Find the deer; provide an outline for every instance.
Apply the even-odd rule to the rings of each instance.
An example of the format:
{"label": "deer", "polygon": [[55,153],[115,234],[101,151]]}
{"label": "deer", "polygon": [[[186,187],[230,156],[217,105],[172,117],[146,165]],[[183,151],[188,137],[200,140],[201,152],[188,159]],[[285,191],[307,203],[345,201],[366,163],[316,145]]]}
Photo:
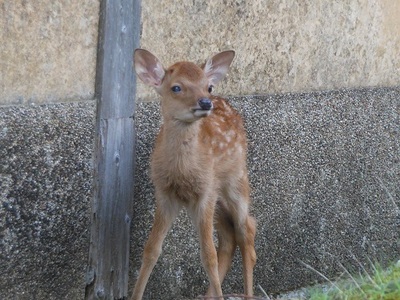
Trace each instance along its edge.
{"label": "deer", "polygon": [[[162,244],[168,232],[181,209],[185,207],[199,238],[201,262],[209,281],[206,297],[214,299],[223,299],[221,284],[231,265],[234,254],[238,245],[242,256],[244,286],[244,293],[249,296],[253,296],[253,270],[256,263],[256,254],[254,244],[256,229],[256,220],[249,214],[250,198],[250,191],[246,160],[247,152],[247,140],[243,121],[239,113],[224,99],[212,94],[214,86],[224,78],[236,53],[231,50],[221,52],[211,57],[202,66],[186,61],[180,61],[165,69],[157,57],[147,50],[137,48],[134,53],[134,67],[137,75],[144,84],[154,88],[161,97],[161,108],[162,124],[155,143],[150,162],[151,177],[155,190],[156,208],[152,227],[143,251],[142,262],[131,300],[141,300],[150,275],[162,251]],[[215,247],[213,238],[215,228],[219,247]]]}

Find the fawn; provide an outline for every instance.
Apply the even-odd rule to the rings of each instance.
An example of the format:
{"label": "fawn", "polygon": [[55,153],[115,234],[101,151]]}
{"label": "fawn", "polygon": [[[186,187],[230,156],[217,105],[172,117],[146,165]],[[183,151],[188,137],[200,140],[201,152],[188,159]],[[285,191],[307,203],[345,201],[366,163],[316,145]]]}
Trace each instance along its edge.
{"label": "fawn", "polygon": [[[134,56],[134,64],[137,75],[146,84],[153,87],[161,96],[161,108],[163,124],[156,140],[151,160],[151,177],[155,187],[156,207],[154,223],[144,249],[142,264],[131,300],[141,299],[149,277],[161,253],[163,240],[182,207],[186,208],[199,236],[202,264],[210,281],[207,297],[222,297],[221,283],[230,267],[237,244],[242,254],[245,295],[253,296],[253,270],[256,260],[254,245],[255,231],[255,220],[248,213],[250,201],[246,161],[247,143],[243,122],[240,116],[224,99],[211,95],[212,89],[226,74],[235,55],[234,51],[224,51],[207,60],[202,68],[191,62],[178,62],[165,70],[157,58],[147,50],[136,49]],[[214,224],[217,231],[218,241],[218,251],[213,241],[213,232]]]}

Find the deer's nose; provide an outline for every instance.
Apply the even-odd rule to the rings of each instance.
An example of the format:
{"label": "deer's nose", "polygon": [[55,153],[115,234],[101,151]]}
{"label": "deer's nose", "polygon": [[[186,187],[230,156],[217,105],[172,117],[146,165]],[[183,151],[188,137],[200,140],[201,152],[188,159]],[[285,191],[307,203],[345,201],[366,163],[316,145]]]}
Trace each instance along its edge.
{"label": "deer's nose", "polygon": [[208,110],[212,109],[212,101],[208,98],[200,98],[198,101],[198,103],[201,109],[204,110]]}

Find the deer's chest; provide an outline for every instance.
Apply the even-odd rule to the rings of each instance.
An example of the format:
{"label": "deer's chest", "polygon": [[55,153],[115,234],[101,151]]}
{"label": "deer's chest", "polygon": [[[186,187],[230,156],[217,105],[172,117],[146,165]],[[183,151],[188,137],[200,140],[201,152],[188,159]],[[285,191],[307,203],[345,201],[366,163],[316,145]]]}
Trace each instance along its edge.
{"label": "deer's chest", "polygon": [[158,189],[173,196],[179,200],[185,203],[196,201],[201,197],[208,184],[209,178],[207,168],[202,167],[200,157],[187,157],[174,155],[176,157],[160,160],[153,156],[152,167],[152,178],[153,182]]}

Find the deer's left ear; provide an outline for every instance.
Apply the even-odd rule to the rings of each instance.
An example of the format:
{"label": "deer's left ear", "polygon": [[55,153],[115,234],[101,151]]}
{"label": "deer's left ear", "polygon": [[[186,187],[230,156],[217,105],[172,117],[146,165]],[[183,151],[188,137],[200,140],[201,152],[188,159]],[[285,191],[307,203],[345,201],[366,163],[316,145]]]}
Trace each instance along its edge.
{"label": "deer's left ear", "polygon": [[219,53],[207,60],[204,67],[204,71],[209,80],[210,85],[215,85],[224,78],[228,71],[230,65],[233,60],[235,53],[232,49],[228,51],[224,51]]}
{"label": "deer's left ear", "polygon": [[165,72],[161,63],[158,58],[148,51],[143,49],[136,49],[134,53],[134,64],[135,70],[139,78],[146,84],[157,88],[161,86],[162,82]]}

